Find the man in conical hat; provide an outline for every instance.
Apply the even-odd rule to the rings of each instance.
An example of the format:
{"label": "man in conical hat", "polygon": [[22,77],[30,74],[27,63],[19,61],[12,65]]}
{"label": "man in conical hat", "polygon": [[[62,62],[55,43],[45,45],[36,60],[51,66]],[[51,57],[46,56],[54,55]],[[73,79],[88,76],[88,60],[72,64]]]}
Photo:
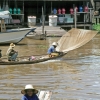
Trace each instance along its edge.
{"label": "man in conical hat", "polygon": [[47,53],[49,54],[49,57],[58,56],[58,54],[55,49],[57,49],[55,48],[59,45],[58,44],[57,42],[53,42],[51,46],[49,48]]}
{"label": "man in conical hat", "polygon": [[8,57],[8,61],[16,61],[17,55],[18,57],[18,52],[14,50],[15,44],[11,43],[8,49],[6,54]]}

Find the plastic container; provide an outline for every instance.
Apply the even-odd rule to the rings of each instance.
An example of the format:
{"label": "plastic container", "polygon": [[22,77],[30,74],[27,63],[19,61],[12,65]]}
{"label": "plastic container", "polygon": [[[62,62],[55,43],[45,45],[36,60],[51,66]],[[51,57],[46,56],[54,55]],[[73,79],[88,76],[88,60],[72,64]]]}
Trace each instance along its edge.
{"label": "plastic container", "polygon": [[55,15],[50,15],[49,18],[49,26],[57,26],[57,16]]}
{"label": "plastic container", "polygon": [[10,13],[11,15],[12,13],[12,8],[9,9]]}
{"label": "plastic container", "polygon": [[76,7],[75,6],[76,12],[78,12],[78,8]]}
{"label": "plastic container", "polygon": [[81,5],[79,8],[79,12],[83,12],[83,9]]}
{"label": "plastic container", "polygon": [[61,14],[61,9],[58,9],[58,14]]}
{"label": "plastic container", "polygon": [[70,8],[70,14],[73,15],[74,13],[74,12],[73,8]]}
{"label": "plastic container", "polygon": [[21,14],[21,11],[19,7],[17,10],[17,14]]}
{"label": "plastic container", "polygon": [[88,12],[88,7],[86,5],[84,8],[84,12]]}
{"label": "plastic container", "polygon": [[54,7],[53,14],[57,14],[57,11]]}
{"label": "plastic container", "polygon": [[65,10],[66,12],[65,8],[62,8],[62,14],[65,14]]}
{"label": "plastic container", "polygon": [[29,27],[37,25],[36,24],[36,16],[28,16],[28,25]]}
{"label": "plastic container", "polygon": [[13,10],[13,14],[17,14],[17,9],[15,7]]}

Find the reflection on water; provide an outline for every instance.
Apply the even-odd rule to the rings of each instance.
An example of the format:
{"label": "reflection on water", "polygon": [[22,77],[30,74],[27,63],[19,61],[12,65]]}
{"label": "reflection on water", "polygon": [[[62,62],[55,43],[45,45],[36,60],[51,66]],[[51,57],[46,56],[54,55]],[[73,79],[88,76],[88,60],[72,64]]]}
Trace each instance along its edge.
{"label": "reflection on water", "polygon": [[[4,66],[0,66],[0,100],[7,99],[13,99],[18,100],[21,98],[22,94],[20,94],[21,89],[23,89],[26,84],[33,84],[35,88],[43,90],[50,90],[53,92],[52,99],[53,100],[100,100],[100,89],[99,91],[100,85],[100,55],[99,57],[100,53],[100,35],[98,34],[94,39],[82,47],[78,49],[71,51],[65,56],[62,58],[57,59],[55,60],[47,61],[42,63],[25,65],[26,64],[22,65]],[[49,44],[53,42],[54,41],[56,41],[60,38],[48,38],[47,40],[39,41],[40,40],[25,39],[19,44],[16,46],[16,50],[19,51],[19,56],[22,56],[45,54],[47,51]],[[0,46],[0,50],[1,48],[3,50],[3,54],[5,57],[5,53],[8,47],[9,46]]]}

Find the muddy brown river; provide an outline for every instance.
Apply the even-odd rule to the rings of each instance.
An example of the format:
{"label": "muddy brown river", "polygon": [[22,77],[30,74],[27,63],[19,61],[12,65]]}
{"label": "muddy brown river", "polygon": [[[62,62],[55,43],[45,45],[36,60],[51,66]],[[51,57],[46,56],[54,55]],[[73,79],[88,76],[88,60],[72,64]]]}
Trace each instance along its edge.
{"label": "muddy brown river", "polygon": [[[51,100],[100,100],[100,34],[98,34],[88,43],[78,49],[71,51],[65,56],[61,58],[44,62],[36,64],[31,64],[25,65],[27,64],[19,65],[4,65],[0,65],[0,100],[20,100],[22,96],[21,92],[20,92],[24,87],[27,84],[33,84],[33,85],[36,89],[43,90],[48,90],[52,91],[53,94]],[[47,38],[47,40],[35,40],[26,38],[17,45],[16,45],[15,49],[19,52],[19,56],[38,55],[44,54],[47,52],[48,46],[54,41],[56,41],[60,38],[56,38],[52,37],[53,38]],[[3,56],[5,56],[8,46],[6,45],[4,46],[0,46],[0,47],[3,51]]]}

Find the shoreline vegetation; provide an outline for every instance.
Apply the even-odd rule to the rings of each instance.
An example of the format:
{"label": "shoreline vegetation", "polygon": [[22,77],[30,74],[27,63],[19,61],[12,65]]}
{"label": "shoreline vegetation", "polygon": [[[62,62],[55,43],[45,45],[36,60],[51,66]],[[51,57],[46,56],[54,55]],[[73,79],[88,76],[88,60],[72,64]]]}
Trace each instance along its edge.
{"label": "shoreline vegetation", "polygon": [[93,30],[99,31],[98,33],[100,33],[100,25],[98,22],[97,24],[93,24]]}

